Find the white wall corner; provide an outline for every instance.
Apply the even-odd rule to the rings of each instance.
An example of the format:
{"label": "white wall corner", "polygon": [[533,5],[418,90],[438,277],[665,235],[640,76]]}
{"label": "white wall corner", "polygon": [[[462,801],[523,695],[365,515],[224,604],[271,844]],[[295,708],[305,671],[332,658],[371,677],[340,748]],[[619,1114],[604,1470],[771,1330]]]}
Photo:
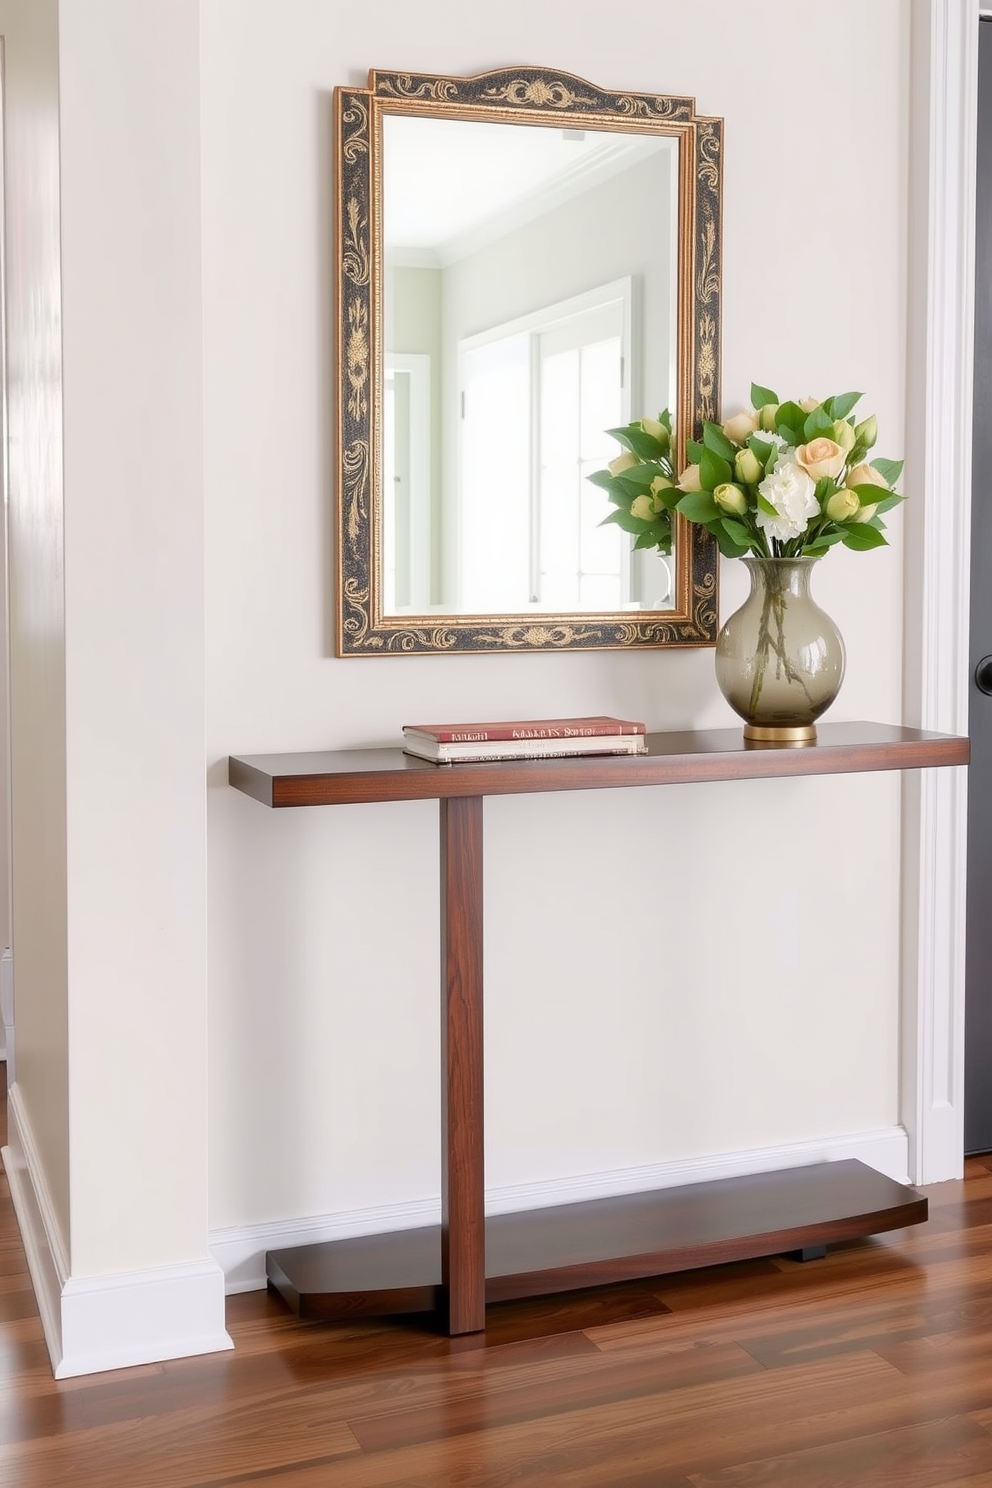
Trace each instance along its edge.
{"label": "white wall corner", "polygon": [[55,1376],[62,1378],[233,1348],[224,1324],[224,1274],[213,1259],[92,1277],[75,1278],[69,1275],[66,1245],[61,1234],[18,1087],[15,1083],[8,1093],[8,1144],[1,1152]]}
{"label": "white wall corner", "polygon": [[2,1149],[2,1156],[50,1357],[56,1374],[62,1359],[62,1331],[61,1294],[68,1275],[68,1262],[66,1244],[56,1217],[18,1085],[14,1083],[8,1090],[8,1145]]}
{"label": "white wall corner", "polygon": [[8,1088],[16,1081],[14,1013],[14,984],[13,953],[11,947],[6,947],[0,956],[0,1019],[3,1025],[3,1057],[7,1064],[7,1078]]}
{"label": "white wall corner", "polygon": [[[490,1189],[486,1193],[486,1214],[501,1214],[810,1165],[819,1162],[856,1159],[899,1182],[907,1182],[909,1148],[906,1130],[899,1126],[687,1159]],[[217,1229],[210,1234],[210,1249],[225,1276],[226,1291],[231,1294],[265,1288],[265,1255],[267,1251],[414,1228],[440,1223],[440,1195],[423,1200],[265,1224]]]}
{"label": "white wall corner", "polygon": [[[907,465],[914,498],[907,505],[905,722],[956,735],[967,733],[973,368],[975,188],[977,133],[978,0],[914,0],[912,47]],[[907,774],[904,793],[902,1118],[910,1139],[910,1173],[915,1182],[928,1183],[960,1176],[963,1164],[963,1112],[967,777],[963,768]]]}

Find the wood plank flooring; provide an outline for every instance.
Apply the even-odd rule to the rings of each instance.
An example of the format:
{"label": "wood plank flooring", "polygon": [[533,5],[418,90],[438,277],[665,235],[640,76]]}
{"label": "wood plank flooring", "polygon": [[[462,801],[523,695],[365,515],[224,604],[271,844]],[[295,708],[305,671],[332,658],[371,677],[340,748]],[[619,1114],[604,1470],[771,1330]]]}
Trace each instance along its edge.
{"label": "wood plank flooring", "polygon": [[54,1382],[5,1180],[0,1175],[0,1488],[449,1488],[514,1488],[550,1484],[595,1488],[992,1488],[992,1158],[969,1160],[965,1181],[930,1187],[931,1219],[923,1226],[836,1247],[822,1261],[763,1260],[489,1309],[486,1334],[447,1340],[416,1319],[335,1326],[297,1323],[278,1300],[257,1292],[228,1299],[234,1352]]}

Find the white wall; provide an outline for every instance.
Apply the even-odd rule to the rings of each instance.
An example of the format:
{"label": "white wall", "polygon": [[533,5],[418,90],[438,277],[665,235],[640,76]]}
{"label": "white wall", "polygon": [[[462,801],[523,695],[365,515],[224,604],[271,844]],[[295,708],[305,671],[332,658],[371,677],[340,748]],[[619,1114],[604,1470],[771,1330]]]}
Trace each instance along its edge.
{"label": "white wall", "polygon": [[206,1195],[205,1114],[205,816],[203,802],[203,590],[198,0],[61,0],[60,73],[65,390],[65,534],[70,1079],[73,1273],[85,1274],[203,1257]]}
{"label": "white wall", "polygon": [[0,13],[5,46],[5,174],[9,494],[8,498],[12,812],[13,851],[18,867],[13,905],[13,933],[18,959],[18,1088],[47,1178],[53,1221],[63,1245],[68,1246],[69,1216],[68,1010],[67,1006],[65,625],[63,578],[63,514],[57,6],[54,0],[4,7]]}
{"label": "white wall", "polygon": [[56,1373],[65,1375],[225,1347],[222,1279],[207,1246],[203,545],[198,0],[4,0],[6,213],[10,443],[9,508],[13,857],[18,1057],[5,1162]]}
{"label": "white wall", "polygon": [[[725,117],[724,409],[745,401],[751,378],[797,397],[862,387],[889,455],[903,450],[908,123],[908,9],[897,0],[837,0],[827,28],[816,11],[783,0],[629,1],[621,25],[606,24],[599,0],[573,0],[565,27],[559,3],[509,0],[497,10],[448,0],[383,0],[345,9],[310,0],[203,0],[201,42],[209,864],[211,1225],[228,1228],[424,1199],[438,1192],[436,808],[427,803],[274,814],[226,788],[227,754],[395,742],[401,723],[424,717],[620,713],[666,728],[733,724],[714,684],[711,652],[353,659],[333,658],[331,88],[363,83],[368,66],[463,75],[516,61],[564,68],[605,87],[695,94],[699,111]],[[899,1121],[899,780],[846,778],[496,800],[486,804],[488,1181],[508,1185],[888,1127]],[[832,717],[899,720],[903,598],[899,516],[890,553],[829,556],[815,590],[848,639],[850,671]],[[726,566],[723,614],[743,597],[743,574]],[[787,34],[786,49],[769,61],[769,38]]]}

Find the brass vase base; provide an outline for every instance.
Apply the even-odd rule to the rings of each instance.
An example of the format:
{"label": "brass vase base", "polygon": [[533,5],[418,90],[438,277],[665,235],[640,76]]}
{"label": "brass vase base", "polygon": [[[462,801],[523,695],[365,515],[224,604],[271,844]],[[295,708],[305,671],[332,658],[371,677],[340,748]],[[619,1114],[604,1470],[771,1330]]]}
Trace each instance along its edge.
{"label": "brass vase base", "polygon": [[745,724],[743,732],[745,740],[752,743],[782,745],[796,747],[816,742],[816,728],[814,724],[806,725],[767,725]]}

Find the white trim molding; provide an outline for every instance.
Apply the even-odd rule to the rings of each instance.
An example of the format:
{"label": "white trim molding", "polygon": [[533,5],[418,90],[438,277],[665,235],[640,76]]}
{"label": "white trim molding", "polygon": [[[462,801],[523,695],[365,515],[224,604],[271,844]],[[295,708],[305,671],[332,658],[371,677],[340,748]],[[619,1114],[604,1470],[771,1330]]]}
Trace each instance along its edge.
{"label": "white trim molding", "polygon": [[[907,477],[915,498],[906,505],[905,721],[920,727],[958,734],[967,733],[973,360],[975,194],[979,4],[976,0],[913,0],[910,131],[909,314],[907,402]],[[935,1182],[959,1176],[963,1166],[963,1109],[967,779],[963,768],[908,774],[904,788],[903,910],[904,996],[901,1115],[910,1140],[910,1173],[914,1182]]]}
{"label": "white trim molding", "polygon": [[213,1258],[162,1267],[87,1277],[70,1276],[65,1241],[50,1197],[20,1091],[15,1082],[8,1094],[8,1145],[1,1151],[56,1379],[233,1348],[225,1327],[223,1275]]}
{"label": "white trim molding", "polygon": [[[809,1165],[814,1163],[854,1158],[900,1182],[907,1181],[909,1143],[903,1127],[892,1127],[754,1149],[490,1189],[486,1193],[486,1214],[506,1213]],[[423,1200],[279,1222],[214,1230],[210,1237],[210,1250],[224,1273],[227,1293],[231,1294],[265,1288],[265,1255],[267,1251],[439,1224],[440,1196]]]}

